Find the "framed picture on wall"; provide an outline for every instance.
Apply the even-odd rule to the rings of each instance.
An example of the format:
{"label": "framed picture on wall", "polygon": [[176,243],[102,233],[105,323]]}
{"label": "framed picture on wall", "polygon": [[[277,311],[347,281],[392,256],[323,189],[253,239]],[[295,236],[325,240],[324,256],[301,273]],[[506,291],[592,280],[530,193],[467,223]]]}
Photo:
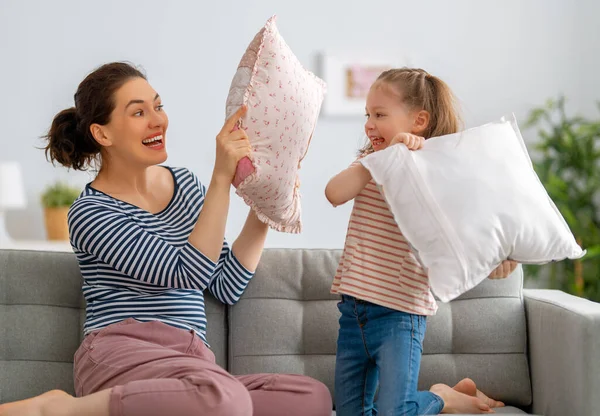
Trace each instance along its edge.
{"label": "framed picture on wall", "polygon": [[320,76],[327,84],[327,93],[324,100],[322,110],[323,116],[364,116],[365,99],[370,87],[379,75],[386,70],[396,67],[409,66],[408,59],[402,58],[396,60],[379,57],[369,57],[362,54],[335,54],[321,53],[320,58]]}

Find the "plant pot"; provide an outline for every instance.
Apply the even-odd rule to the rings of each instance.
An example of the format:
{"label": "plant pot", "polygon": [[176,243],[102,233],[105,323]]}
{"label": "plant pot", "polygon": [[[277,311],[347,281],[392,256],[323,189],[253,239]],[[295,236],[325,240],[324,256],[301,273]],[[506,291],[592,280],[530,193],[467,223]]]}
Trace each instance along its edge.
{"label": "plant pot", "polygon": [[69,233],[68,229],[67,216],[70,207],[59,207],[57,208],[45,208],[45,221],[47,236],[48,240],[69,240]]}

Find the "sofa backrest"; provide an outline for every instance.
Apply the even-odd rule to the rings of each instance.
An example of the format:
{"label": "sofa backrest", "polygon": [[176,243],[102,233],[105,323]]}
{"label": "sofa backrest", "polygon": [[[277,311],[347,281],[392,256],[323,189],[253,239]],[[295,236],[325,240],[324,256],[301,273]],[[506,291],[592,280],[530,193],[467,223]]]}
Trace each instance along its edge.
{"label": "sofa backrest", "polygon": [[339,252],[327,250],[302,250],[272,249],[264,252],[256,274],[240,301],[229,310],[230,338],[229,363],[232,374],[247,374],[259,372],[290,373],[305,374],[326,383],[333,393],[333,386],[338,314],[336,305],[339,300],[339,296],[330,294],[330,286],[339,258]]}
{"label": "sofa backrest", "polygon": [[[333,381],[338,323],[337,297],[328,292],[340,255],[338,250],[267,249],[264,254],[255,276],[238,305],[227,308],[206,293],[206,307],[208,318],[207,336],[219,364],[235,374],[262,372],[288,372],[306,374],[325,382],[333,392]],[[0,250],[0,403],[28,397],[55,388],[73,392],[72,369],[73,354],[79,346],[84,316],[84,303],[81,296],[81,277],[74,253],[66,253]],[[423,389],[440,382],[451,384],[463,377],[472,377],[485,392],[508,403],[526,406],[532,401],[526,349],[527,345],[525,315],[521,293],[523,271],[519,268],[510,278],[496,281],[488,280],[450,304],[441,304],[437,315],[429,319],[419,383]]]}
{"label": "sofa backrest", "polygon": [[0,250],[0,403],[30,396],[55,388],[73,392],[72,362],[74,352],[78,348],[83,315],[82,311],[81,278],[78,265],[73,254]]}
{"label": "sofa backrest", "polygon": [[472,378],[485,393],[497,399],[516,406],[530,406],[532,397],[527,348],[527,332],[524,302],[522,295],[523,281],[523,270],[520,265],[512,275],[505,279],[496,280],[486,279],[478,286],[449,303],[439,303],[438,313],[429,320],[424,345],[425,356],[422,363],[419,383],[421,389],[429,388],[432,384],[442,382],[450,385],[465,377]]}
{"label": "sofa backrest", "polygon": [[[241,300],[229,310],[230,339],[229,356],[230,371],[235,374],[245,374],[259,372],[289,372],[306,374],[325,382],[333,393],[333,382],[339,313],[336,306],[340,298],[330,294],[330,286],[342,252],[335,250],[270,249],[265,251],[256,274]],[[427,389],[434,383],[452,384],[464,377],[472,377],[485,392],[508,403],[525,406],[531,404],[531,392],[527,354],[526,322],[522,294],[523,275],[520,266],[509,278],[501,280],[488,280],[454,301],[446,304],[440,303],[438,313],[429,319],[419,382],[421,389]]]}

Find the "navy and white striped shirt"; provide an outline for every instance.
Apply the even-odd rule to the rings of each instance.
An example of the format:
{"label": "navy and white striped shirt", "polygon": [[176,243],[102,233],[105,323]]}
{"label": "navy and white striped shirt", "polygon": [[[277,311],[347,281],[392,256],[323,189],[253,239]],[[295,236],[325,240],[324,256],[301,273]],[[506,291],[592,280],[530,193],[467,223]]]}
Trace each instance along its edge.
{"label": "navy and white striped shirt", "polygon": [[69,213],[69,227],[71,244],[78,259],[83,278],[83,293],[87,303],[84,335],[130,317],[142,321],[157,320],[182,329],[193,330],[206,342],[206,317],[203,292],[206,288],[223,303],[232,304],[238,301],[253,275],[239,263],[225,241],[217,264],[187,242],[204,204],[205,190],[194,174],[184,168],[168,168],[173,175],[175,183],[174,195],[166,208],[157,214],[152,214],[133,205],[104,194],[88,185],[71,207]]}

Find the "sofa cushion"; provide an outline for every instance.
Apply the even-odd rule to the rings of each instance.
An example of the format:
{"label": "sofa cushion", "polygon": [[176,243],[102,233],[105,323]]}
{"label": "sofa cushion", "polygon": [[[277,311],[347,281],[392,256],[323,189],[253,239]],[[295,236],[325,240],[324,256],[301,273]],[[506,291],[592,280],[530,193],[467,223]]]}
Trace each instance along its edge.
{"label": "sofa cushion", "polygon": [[[286,372],[306,374],[325,382],[333,393],[333,381],[339,312],[335,306],[339,298],[329,292],[341,252],[328,250],[271,249],[265,251],[255,276],[239,302],[230,311],[230,346],[229,355],[230,371],[235,374],[245,374],[259,372]],[[514,405],[526,406],[531,403],[531,391],[526,349],[526,332],[524,308],[521,296],[522,272],[520,266],[510,278],[502,280],[488,280],[448,304],[441,303],[437,315],[429,318],[419,383],[422,390],[436,383],[453,384],[465,377],[472,377],[483,391],[498,399]]]}
{"label": "sofa cushion", "polygon": [[436,383],[452,384],[464,377],[470,377],[476,382],[482,391],[499,400],[516,405],[526,406],[531,404],[532,397],[527,354],[527,332],[524,305],[522,297],[523,272],[520,265],[509,278],[500,280],[487,279],[470,291],[449,303],[439,303],[438,313],[429,319],[424,345],[424,355],[418,387],[424,389]]}
{"label": "sofa cushion", "polygon": [[333,391],[333,384],[337,331],[337,307],[338,297],[329,293],[331,280],[339,259],[340,251],[271,249],[264,252],[255,276],[239,302],[230,309],[229,317],[230,327],[230,349],[229,353],[230,371],[234,374],[246,374],[260,372],[275,372],[304,374],[322,381]]}
{"label": "sofa cushion", "polygon": [[[515,416],[526,415],[527,413],[517,408],[511,406],[507,406],[505,407],[496,409],[495,413],[510,416]],[[336,411],[332,411],[332,416],[336,416]]]}
{"label": "sofa cushion", "polygon": [[[498,414],[500,414],[508,416],[517,416],[527,414],[527,413],[517,408],[511,406],[507,406],[502,408],[498,408],[494,411]],[[332,416],[336,416],[335,410],[332,414]]]}

